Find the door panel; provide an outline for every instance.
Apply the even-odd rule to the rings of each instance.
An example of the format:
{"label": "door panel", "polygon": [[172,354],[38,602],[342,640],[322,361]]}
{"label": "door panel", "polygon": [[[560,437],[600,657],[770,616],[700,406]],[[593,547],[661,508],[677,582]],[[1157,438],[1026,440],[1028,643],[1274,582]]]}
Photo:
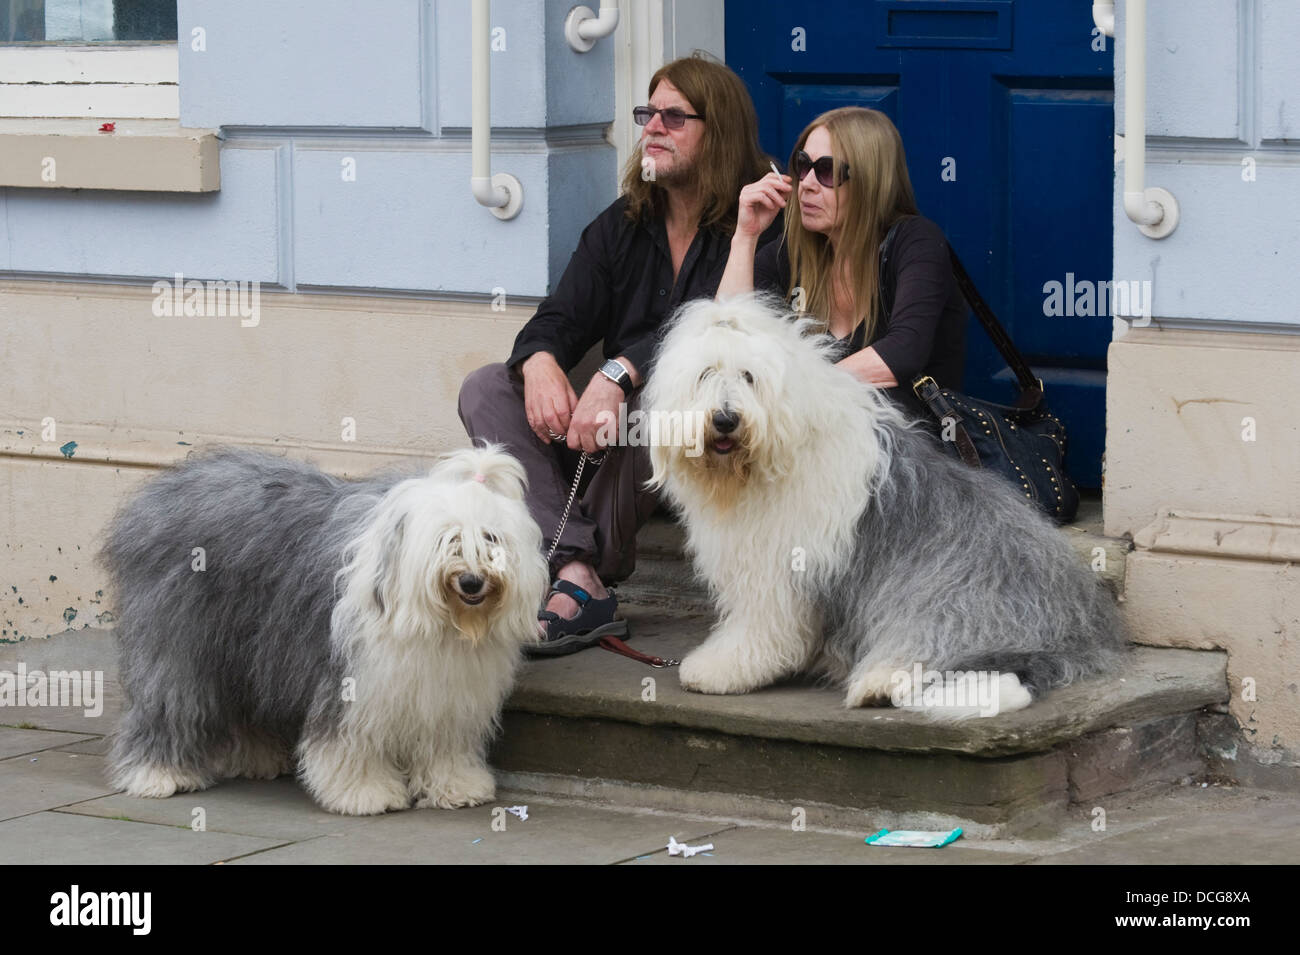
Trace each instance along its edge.
{"label": "door panel", "polygon": [[[755,99],[764,149],[785,161],[799,132],[820,112],[843,105],[860,105],[885,111],[900,129],[920,210],[943,228],[977,284],[1047,388],[1049,404],[1070,429],[1070,472],[1082,486],[1099,486],[1104,434],[1105,353],[1112,333],[1109,316],[1045,315],[1046,282],[1102,281],[1110,277],[1113,161],[1113,52],[1094,51],[1090,5],[1079,0],[835,0],[797,6],[778,0],[727,0],[726,45],[729,64],[742,76]],[[975,395],[1004,402],[1015,391],[1003,362],[972,315],[969,322],[965,389]],[[946,159],[957,178],[942,178]]]}

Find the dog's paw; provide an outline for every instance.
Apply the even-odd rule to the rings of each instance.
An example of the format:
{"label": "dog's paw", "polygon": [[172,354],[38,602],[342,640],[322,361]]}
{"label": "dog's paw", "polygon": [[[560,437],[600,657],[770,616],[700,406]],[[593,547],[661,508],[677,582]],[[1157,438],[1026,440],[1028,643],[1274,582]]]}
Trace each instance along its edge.
{"label": "dog's paw", "polygon": [[138,766],[119,777],[118,784],[131,796],[143,798],[167,798],[178,792],[185,792],[205,789],[210,785],[210,781],[195,773],[172,768],[156,766]]}
{"label": "dog's paw", "polygon": [[369,779],[341,791],[317,794],[319,804],[328,811],[346,815],[362,816],[381,814],[410,808],[410,797],[400,777]]}
{"label": "dog's paw", "polygon": [[893,704],[892,695],[898,683],[899,666],[879,665],[851,677],[848,683],[844,704],[845,708],[854,708],[870,706],[889,706]]}
{"label": "dog's paw", "polygon": [[731,654],[717,651],[704,646],[688,653],[679,666],[679,680],[684,689],[707,694],[742,694],[757,688],[756,684],[746,678],[738,661]]}
{"label": "dog's paw", "polygon": [[447,778],[438,780],[425,787],[416,797],[415,808],[435,808],[450,809],[480,805],[492,800],[496,794],[495,780],[490,770],[485,767],[463,767]]}

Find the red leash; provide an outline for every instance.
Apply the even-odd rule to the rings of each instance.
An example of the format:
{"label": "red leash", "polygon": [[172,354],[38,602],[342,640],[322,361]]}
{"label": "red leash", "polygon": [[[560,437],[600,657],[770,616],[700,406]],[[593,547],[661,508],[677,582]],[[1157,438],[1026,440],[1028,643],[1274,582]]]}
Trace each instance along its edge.
{"label": "red leash", "polygon": [[641,653],[631,648],[621,639],[617,637],[607,636],[600,639],[599,645],[603,648],[657,668],[664,668],[679,665],[680,661],[675,659],[666,659]]}

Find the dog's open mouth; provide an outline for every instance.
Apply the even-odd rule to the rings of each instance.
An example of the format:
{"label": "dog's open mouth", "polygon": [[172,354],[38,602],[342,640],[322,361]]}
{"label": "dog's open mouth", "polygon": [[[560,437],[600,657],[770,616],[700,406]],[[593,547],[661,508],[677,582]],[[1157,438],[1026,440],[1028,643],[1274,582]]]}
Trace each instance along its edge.
{"label": "dog's open mouth", "polygon": [[467,595],[459,592],[457,595],[466,605],[475,606],[481,604],[486,598],[486,594],[472,595]]}
{"label": "dog's open mouth", "polygon": [[724,437],[720,437],[711,442],[711,449],[716,453],[725,455],[731,452],[734,447],[734,443],[730,438]]}

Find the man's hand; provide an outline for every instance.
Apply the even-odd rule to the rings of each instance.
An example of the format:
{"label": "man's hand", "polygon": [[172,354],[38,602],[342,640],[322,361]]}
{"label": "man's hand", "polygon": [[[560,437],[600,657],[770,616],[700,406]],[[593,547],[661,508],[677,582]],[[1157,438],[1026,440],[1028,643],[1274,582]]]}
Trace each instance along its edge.
{"label": "man's hand", "polygon": [[[624,389],[597,371],[584,391],[573,414],[567,436],[567,444],[572,449],[580,449],[590,454],[596,453],[604,446],[597,441],[599,431],[604,428],[608,436],[611,428],[616,429],[619,405],[625,400]],[[612,443],[617,443],[617,434],[615,429]]]}
{"label": "man's hand", "polygon": [[[530,427],[543,443],[550,443],[553,439],[550,432],[565,436],[578,403],[577,396],[555,358],[548,352],[538,351],[521,364],[520,369],[524,379],[525,412]],[[606,379],[617,390],[622,391]]]}

